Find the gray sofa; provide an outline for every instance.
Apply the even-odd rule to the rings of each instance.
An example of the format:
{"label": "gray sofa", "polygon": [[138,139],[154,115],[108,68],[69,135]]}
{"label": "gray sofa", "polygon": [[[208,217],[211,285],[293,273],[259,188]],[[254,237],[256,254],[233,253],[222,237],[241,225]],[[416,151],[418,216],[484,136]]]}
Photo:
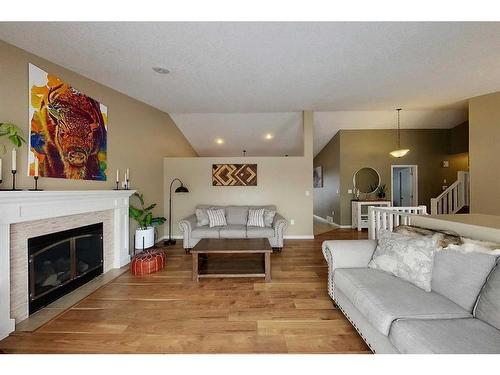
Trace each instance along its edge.
{"label": "gray sofa", "polygon": [[197,216],[194,214],[180,221],[179,226],[183,236],[183,245],[185,250],[189,252],[202,238],[267,238],[271,246],[274,250],[281,251],[283,247],[283,235],[287,225],[287,220],[276,212],[271,227],[253,227],[247,226],[248,212],[249,208],[266,208],[270,210],[276,211],[276,205],[258,206],[234,206],[197,205],[196,209],[205,210],[209,208],[224,208],[227,225],[222,227],[215,227],[211,228],[207,225],[201,226],[197,226]]}
{"label": "gray sofa", "polygon": [[374,353],[500,353],[500,268],[498,255],[481,253],[461,253],[441,251],[435,254],[432,281],[432,292],[427,292],[390,274],[367,267],[377,244],[376,240],[356,240],[352,241],[324,241],[323,252],[329,267],[328,293]]}

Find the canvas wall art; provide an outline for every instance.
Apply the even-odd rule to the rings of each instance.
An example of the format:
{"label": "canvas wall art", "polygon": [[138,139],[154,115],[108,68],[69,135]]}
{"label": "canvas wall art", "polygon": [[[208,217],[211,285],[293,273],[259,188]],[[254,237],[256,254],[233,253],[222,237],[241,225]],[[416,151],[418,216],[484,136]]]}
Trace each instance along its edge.
{"label": "canvas wall art", "polygon": [[28,165],[28,175],[34,176],[35,157],[39,162],[39,176],[44,177],[105,181],[107,165],[107,107],[74,88],[57,77],[29,63],[29,89],[30,97],[29,114],[31,123],[30,128]]}
{"label": "canvas wall art", "polygon": [[257,186],[257,164],[212,164],[212,180],[213,186]]}
{"label": "canvas wall art", "polygon": [[323,186],[323,181],[322,166],[318,166],[313,169],[313,187],[316,188],[322,188]]}

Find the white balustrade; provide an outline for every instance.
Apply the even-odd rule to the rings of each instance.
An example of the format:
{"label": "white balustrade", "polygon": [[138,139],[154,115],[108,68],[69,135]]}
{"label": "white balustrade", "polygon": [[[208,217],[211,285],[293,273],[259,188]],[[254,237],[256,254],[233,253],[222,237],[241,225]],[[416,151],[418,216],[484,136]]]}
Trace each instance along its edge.
{"label": "white balustrade", "polygon": [[459,171],[457,174],[457,180],[452,184],[437,197],[431,199],[431,215],[451,214],[455,214],[465,206],[469,206],[469,172]]}
{"label": "white balustrade", "polygon": [[427,215],[427,207],[423,205],[422,206],[404,207],[369,207],[368,212],[369,222],[368,231],[370,239],[377,239],[380,228],[391,231],[399,225],[411,225],[411,218],[416,215]]}

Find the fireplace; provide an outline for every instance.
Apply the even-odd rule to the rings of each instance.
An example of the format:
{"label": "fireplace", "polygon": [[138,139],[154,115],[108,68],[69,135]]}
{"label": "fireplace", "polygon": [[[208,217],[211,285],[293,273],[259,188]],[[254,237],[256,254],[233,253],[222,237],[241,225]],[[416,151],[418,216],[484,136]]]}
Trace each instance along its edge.
{"label": "fireplace", "polygon": [[28,269],[29,281],[29,314],[31,314],[103,273],[103,223],[99,223],[28,239],[28,249],[29,265]]}

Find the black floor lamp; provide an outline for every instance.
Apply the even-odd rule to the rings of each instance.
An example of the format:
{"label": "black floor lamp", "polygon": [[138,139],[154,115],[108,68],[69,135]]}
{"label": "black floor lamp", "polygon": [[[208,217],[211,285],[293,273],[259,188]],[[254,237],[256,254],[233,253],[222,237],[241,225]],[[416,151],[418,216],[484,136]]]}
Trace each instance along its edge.
{"label": "black floor lamp", "polygon": [[175,189],[175,193],[188,193],[189,191],[183,184],[183,183],[180,179],[176,178],[174,179],[173,179],[170,185],[169,192],[169,239],[164,242],[164,245],[168,246],[169,245],[173,245],[176,243],[176,239],[172,239],[172,188],[174,182],[178,181],[181,185]]}

